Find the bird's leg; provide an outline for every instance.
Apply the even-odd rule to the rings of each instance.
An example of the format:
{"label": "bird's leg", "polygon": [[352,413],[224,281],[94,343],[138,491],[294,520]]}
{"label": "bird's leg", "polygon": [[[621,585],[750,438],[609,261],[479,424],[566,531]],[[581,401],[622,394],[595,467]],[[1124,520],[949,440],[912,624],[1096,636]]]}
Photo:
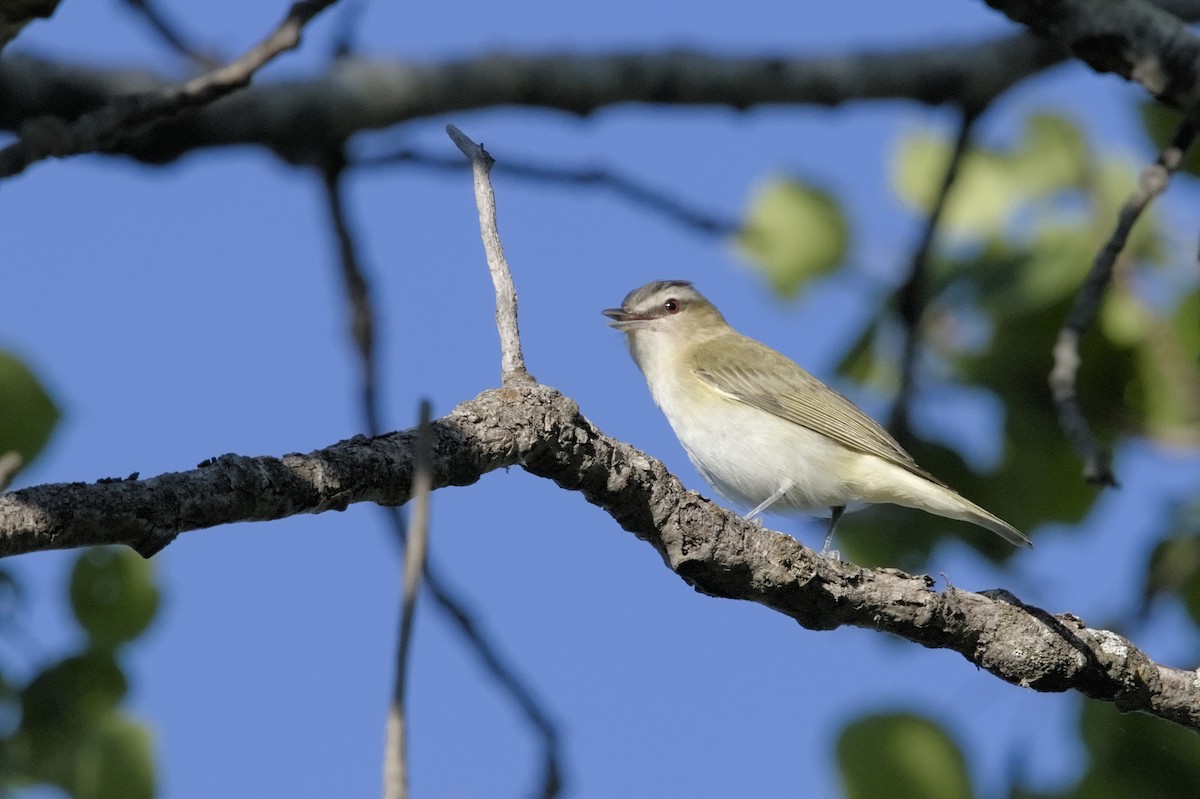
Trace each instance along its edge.
{"label": "bird's leg", "polygon": [[771,495],[742,518],[748,521],[753,519],[781,498],[792,488],[794,484],[791,480],[787,480]]}
{"label": "bird's leg", "polygon": [[[843,505],[841,506],[835,506],[831,507],[831,517],[827,533],[821,553],[822,557],[828,553],[838,523],[847,506]],[[837,558],[838,554],[835,550],[830,556]]]}

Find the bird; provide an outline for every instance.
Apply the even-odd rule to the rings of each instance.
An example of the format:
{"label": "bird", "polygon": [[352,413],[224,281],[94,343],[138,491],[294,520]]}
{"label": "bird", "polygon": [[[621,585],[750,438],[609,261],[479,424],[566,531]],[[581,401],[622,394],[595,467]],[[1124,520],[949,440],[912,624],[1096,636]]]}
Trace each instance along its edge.
{"label": "bird", "polygon": [[625,334],[632,357],[643,374],[652,395],[697,470],[718,493],[738,506],[752,508],[744,517],[751,520],[769,508],[784,513],[831,514],[822,554],[828,553],[839,520],[849,505],[891,503],[982,526],[1017,546],[1032,547],[1032,543],[1016,528],[964,497],[922,468],[877,421],[784,355],[731,327],[717,308],[685,280],[661,280],[648,283],[627,294],[620,307],[602,310],[610,325]]}

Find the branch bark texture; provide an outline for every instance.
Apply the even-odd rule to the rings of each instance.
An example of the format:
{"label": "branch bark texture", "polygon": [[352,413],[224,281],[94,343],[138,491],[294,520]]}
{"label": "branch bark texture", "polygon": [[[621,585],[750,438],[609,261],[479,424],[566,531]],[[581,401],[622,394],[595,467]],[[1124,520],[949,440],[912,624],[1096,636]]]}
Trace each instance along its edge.
{"label": "branch bark texture", "polygon": [[1200,114],[1200,40],[1174,11],[1173,6],[1159,7],[1144,0],[985,0],[989,5],[1038,34],[1066,46],[1071,53],[1099,72],[1114,72],[1143,86],[1150,94],[1178,108],[1195,120]]}
{"label": "branch bark texture", "polygon": [[[1009,683],[1041,691],[1077,690],[1128,711],[1143,711],[1200,731],[1200,679],[1196,673],[1158,665],[1121,635],[1089,627],[1072,615],[1056,615],[1024,604],[1003,590],[978,593],[951,588],[936,592],[930,578],[821,558],[792,538],[749,523],[688,490],[657,460],[605,435],[584,417],[575,402],[551,388],[537,383],[518,383],[485,392],[432,424],[434,488],[469,484],[493,469],[516,465],[580,493],[657,551],[667,566],[697,590],[713,596],[754,601],[793,618],[808,629],[825,630],[847,625],[886,631],[930,648],[950,649]],[[220,456],[194,470],[139,480],[44,485],[0,495],[0,551],[4,554],[104,543],[125,543],[151,552],[181,532],[233,522],[343,509],[353,502],[402,503],[412,496],[415,430],[373,438],[357,437],[308,454],[267,457]]]}
{"label": "branch bark texture", "polygon": [[[496,54],[475,58],[429,63],[341,58],[328,74],[309,80],[255,85],[108,146],[105,151],[126,154],[147,162],[167,162],[195,149],[232,145],[263,145],[292,161],[307,163],[354,134],[449,112],[506,106],[529,106],[586,115],[629,101],[661,105],[720,105],[742,110],[769,104],[814,104],[830,106],[858,100],[907,99],[932,105],[951,103],[979,109],[1019,81],[1067,58],[1067,52],[1059,45],[1022,33],[989,42],[934,46],[836,56],[737,58],[692,51],[603,54]],[[170,80],[141,71],[64,64],[22,55],[0,62],[0,129],[17,130],[28,120],[46,116],[70,121],[127,94],[160,91],[174,84]]]}

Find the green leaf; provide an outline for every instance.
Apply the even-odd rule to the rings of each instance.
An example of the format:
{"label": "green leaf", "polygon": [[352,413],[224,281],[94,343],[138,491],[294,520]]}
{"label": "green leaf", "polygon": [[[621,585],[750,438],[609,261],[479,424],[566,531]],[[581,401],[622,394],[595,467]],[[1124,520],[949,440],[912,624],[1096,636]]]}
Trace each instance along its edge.
{"label": "green leaf", "polygon": [[[1155,101],[1147,101],[1141,104],[1140,109],[1143,126],[1153,148],[1157,151],[1162,151],[1171,141],[1184,116],[1178,111]],[[1200,175],[1200,149],[1193,147],[1189,150],[1181,168],[1184,172],[1194,175]]]}
{"label": "green leaf", "polygon": [[68,729],[76,729],[89,725],[89,720],[112,711],[126,694],[127,686],[124,674],[110,655],[97,652],[88,652],[83,654],[69,657],[43,670],[21,692],[22,714],[22,729],[35,735],[48,735],[52,740]]}
{"label": "green leaf", "polygon": [[144,727],[119,714],[113,714],[84,740],[77,753],[77,768],[73,785],[74,799],[152,799],[155,792],[155,781],[152,737]]}
{"label": "green leaf", "polygon": [[1045,113],[1036,113],[1028,117],[1019,150],[1011,160],[1024,191],[1034,196],[1048,196],[1081,186],[1087,177],[1090,164],[1089,152],[1084,134],[1077,124],[1063,116]]}
{"label": "green leaf", "polygon": [[852,722],[840,735],[837,746],[837,756],[846,796],[850,799],[873,799],[878,796],[893,799],[970,799],[972,793],[964,755],[942,727],[916,714],[894,713],[870,716]]}
{"label": "green leaf", "polygon": [[1175,799],[1193,792],[1182,787],[1200,785],[1200,738],[1194,732],[1156,718],[1135,713],[1120,714],[1107,703],[1090,700],[1085,702],[1081,716],[1081,726],[1089,760],[1089,768],[1076,788],[1066,795],[1070,799],[1109,799],[1113,797],[1136,797],[1140,799]]}
{"label": "green leaf", "polygon": [[127,692],[125,676],[111,657],[102,653],[90,652],[68,658],[47,668],[33,679],[21,692],[21,725],[13,739],[13,757],[21,764],[26,776],[33,781],[52,783],[69,789],[74,779],[77,748],[93,728],[111,713]]}
{"label": "green leaf", "polygon": [[20,455],[22,466],[30,463],[46,444],[59,417],[59,411],[52,399],[35,376],[24,363],[10,353],[0,351],[0,456],[14,451]]}
{"label": "green leaf", "polygon": [[757,189],[747,212],[746,221],[736,239],[740,251],[768,280],[777,293],[786,297],[794,296],[810,279],[829,273],[845,260],[849,242],[848,226],[836,200],[828,193],[795,179],[773,179]]}
{"label": "green leaf", "polygon": [[104,547],[86,550],[76,560],[70,583],[70,598],[75,615],[97,649],[111,650],[137,637],[153,620],[159,604],[159,595],[150,563],[131,550],[121,547]]}

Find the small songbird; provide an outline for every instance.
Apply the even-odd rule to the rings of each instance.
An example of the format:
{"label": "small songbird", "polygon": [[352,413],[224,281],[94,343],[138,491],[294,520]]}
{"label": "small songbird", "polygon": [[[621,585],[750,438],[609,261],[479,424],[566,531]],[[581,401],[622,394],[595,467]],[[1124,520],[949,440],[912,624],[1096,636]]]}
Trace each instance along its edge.
{"label": "small songbird", "polygon": [[982,526],[1018,546],[1033,546],[1016,528],[966,499],[921,468],[887,431],[852,403],[780,353],[735,331],[709,301],[685,281],[656,281],[630,292],[619,308],[604,310],[611,326],[625,333],[632,356],[644,375],[654,398],[698,471],[720,494],[737,504],[752,508],[745,518],[752,518],[770,507],[783,511],[820,512],[829,509],[831,517],[823,551],[828,551],[838,520],[849,503],[893,503]]}

